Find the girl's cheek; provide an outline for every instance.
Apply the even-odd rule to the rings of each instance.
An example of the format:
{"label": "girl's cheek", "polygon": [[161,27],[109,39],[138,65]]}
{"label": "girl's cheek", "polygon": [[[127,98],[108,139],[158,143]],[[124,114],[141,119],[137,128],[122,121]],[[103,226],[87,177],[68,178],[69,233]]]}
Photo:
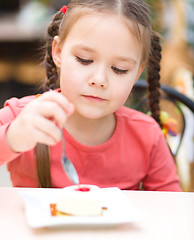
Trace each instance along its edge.
{"label": "girl's cheek", "polygon": [[78,73],[74,72],[68,72],[70,73],[61,74],[60,85],[62,93],[71,101],[73,97],[74,94],[79,87],[79,81],[80,77]]}
{"label": "girl's cheek", "polygon": [[81,75],[77,72],[73,71],[75,72],[70,72],[65,78],[64,84],[68,87],[71,88],[71,87],[75,87],[80,84]]}
{"label": "girl's cheek", "polygon": [[132,84],[126,84],[122,85],[122,84],[119,86],[117,86],[117,91],[114,92],[114,94],[116,93],[115,97],[116,97],[119,104],[122,105],[124,104],[129,96],[133,86]]}
{"label": "girl's cheek", "polygon": [[62,69],[61,67],[61,84],[65,84],[69,85],[73,83],[74,85],[74,82],[78,82],[79,79],[82,73],[81,72],[77,66],[78,65],[74,62],[71,63],[71,60],[70,62],[66,62],[66,65],[65,63]]}

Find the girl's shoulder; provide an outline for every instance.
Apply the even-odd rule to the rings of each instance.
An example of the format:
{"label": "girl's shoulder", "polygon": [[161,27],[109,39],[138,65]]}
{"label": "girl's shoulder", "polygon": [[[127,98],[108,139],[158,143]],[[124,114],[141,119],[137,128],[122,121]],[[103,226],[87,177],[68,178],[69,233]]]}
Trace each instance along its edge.
{"label": "girl's shoulder", "polygon": [[[31,95],[20,98],[16,98],[16,97],[11,98],[5,102],[4,106],[1,110],[0,108],[0,115],[1,121],[3,118],[10,119],[8,118],[13,118],[17,116],[25,106],[37,97],[41,95],[39,94],[35,95]],[[55,91],[60,92],[60,89],[56,89]]]}
{"label": "girl's shoulder", "polygon": [[20,99],[15,97],[11,98],[5,102],[4,106],[1,110],[0,108],[0,125],[3,125],[9,123],[17,117],[24,107],[27,104],[34,99],[35,99],[36,96],[27,96]]}
{"label": "girl's shoulder", "polygon": [[126,120],[124,121],[134,122],[136,124],[140,123],[143,124],[147,125],[155,123],[156,124],[157,124],[155,120],[150,116],[146,114],[136,110],[124,106],[120,108],[116,113],[117,118],[120,118]]}
{"label": "girl's shoulder", "polygon": [[5,102],[4,107],[4,108],[8,108],[12,111],[14,115],[18,115],[23,108],[25,106],[34,99],[37,97],[34,95],[30,95],[32,96],[26,96],[21,98],[17,98],[15,97],[11,98]]}
{"label": "girl's shoulder", "polygon": [[37,97],[34,95],[30,95],[32,96],[26,96],[21,98],[17,98],[15,97],[11,98],[5,102],[4,107],[9,106],[14,106],[19,108],[23,108],[23,107]]}
{"label": "girl's shoulder", "polygon": [[146,140],[145,136],[149,136],[149,142],[157,142],[160,137],[163,137],[163,134],[159,125],[152,117],[146,114],[136,110],[128,108],[123,106],[117,112],[116,110],[117,124],[117,128],[121,133],[122,131],[126,133],[126,135],[131,137],[133,134],[133,137],[137,136],[138,141],[140,138]]}

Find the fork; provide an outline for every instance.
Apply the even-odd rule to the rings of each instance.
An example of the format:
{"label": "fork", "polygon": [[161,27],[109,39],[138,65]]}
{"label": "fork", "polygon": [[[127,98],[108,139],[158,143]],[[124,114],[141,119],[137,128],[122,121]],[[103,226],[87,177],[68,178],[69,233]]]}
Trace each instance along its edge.
{"label": "fork", "polygon": [[62,147],[63,145],[62,155],[61,162],[62,160],[62,165],[69,178],[73,181],[74,184],[79,184],[79,180],[77,172],[72,162],[66,157],[65,152],[65,142],[63,130],[61,130],[62,138]]}

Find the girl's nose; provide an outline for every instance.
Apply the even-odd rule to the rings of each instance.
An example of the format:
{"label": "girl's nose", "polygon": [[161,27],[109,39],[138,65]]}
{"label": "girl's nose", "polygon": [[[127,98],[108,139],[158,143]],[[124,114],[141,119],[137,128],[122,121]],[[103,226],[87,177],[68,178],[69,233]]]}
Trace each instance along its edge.
{"label": "girl's nose", "polygon": [[98,70],[93,72],[93,75],[89,78],[88,83],[90,86],[94,86],[104,88],[108,87],[107,86],[107,81],[106,72],[104,68],[103,67],[99,67],[101,68],[98,68]]}

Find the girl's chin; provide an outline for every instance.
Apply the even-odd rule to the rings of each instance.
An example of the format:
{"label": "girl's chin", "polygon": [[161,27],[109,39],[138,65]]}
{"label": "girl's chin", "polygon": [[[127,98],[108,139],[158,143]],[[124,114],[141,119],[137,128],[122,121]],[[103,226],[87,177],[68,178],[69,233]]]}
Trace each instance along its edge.
{"label": "girl's chin", "polygon": [[94,108],[92,109],[77,109],[75,113],[78,113],[75,115],[79,115],[80,117],[89,119],[93,120],[105,117],[106,116],[111,114],[110,112],[106,112],[101,110],[99,111],[94,109]]}

